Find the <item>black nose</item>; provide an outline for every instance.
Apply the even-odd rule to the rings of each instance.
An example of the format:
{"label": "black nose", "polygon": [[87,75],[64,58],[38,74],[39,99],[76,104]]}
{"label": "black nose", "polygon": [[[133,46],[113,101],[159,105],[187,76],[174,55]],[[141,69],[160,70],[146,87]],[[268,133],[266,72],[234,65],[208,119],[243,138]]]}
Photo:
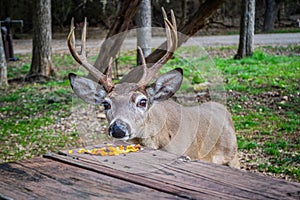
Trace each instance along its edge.
{"label": "black nose", "polygon": [[119,119],[117,119],[114,123],[110,125],[109,129],[109,133],[112,137],[117,138],[124,138],[127,134],[128,136],[129,131],[129,127],[128,124]]}

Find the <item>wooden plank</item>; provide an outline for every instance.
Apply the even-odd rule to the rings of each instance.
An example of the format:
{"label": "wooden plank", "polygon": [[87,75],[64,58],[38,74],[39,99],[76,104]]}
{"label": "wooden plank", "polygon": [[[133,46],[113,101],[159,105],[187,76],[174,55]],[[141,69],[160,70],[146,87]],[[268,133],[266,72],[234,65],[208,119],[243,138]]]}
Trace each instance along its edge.
{"label": "wooden plank", "polygon": [[[76,165],[81,165],[109,175],[112,174],[117,175],[120,179],[125,178],[129,181],[133,181],[147,183],[146,180],[150,183],[149,187],[157,182],[158,187],[169,186],[164,188],[165,192],[173,193],[185,197],[207,199],[223,198],[228,199],[299,199],[300,191],[300,184],[288,182],[283,180],[272,178],[227,167],[203,162],[187,162],[179,161],[176,156],[166,152],[146,149],[140,152],[129,154],[126,156],[115,156],[109,157],[93,156],[85,154],[73,155],[73,159],[61,156],[57,156],[57,160],[64,160],[63,162],[70,162]],[[145,169],[143,173],[143,168]]]}
{"label": "wooden plank", "polygon": [[152,199],[164,199],[181,198],[175,196],[135,184],[104,175],[99,173],[52,160],[43,158],[35,158],[33,159],[3,164],[0,165],[0,198],[8,199],[12,198],[13,199],[142,199],[146,196]]}
{"label": "wooden plank", "polygon": [[127,171],[117,170],[103,165],[99,165],[99,162],[95,162],[94,160],[90,160],[90,161],[83,158],[77,158],[65,156],[54,154],[49,154],[44,157],[72,165],[81,168],[99,173],[122,180],[133,183],[153,189],[159,191],[174,195],[180,197],[190,199],[190,191],[185,189],[179,188],[178,187],[171,184],[167,184],[156,180],[151,178],[140,176],[140,171],[138,174],[128,173]]}
{"label": "wooden plank", "polygon": [[[198,162],[178,163],[167,166],[164,169],[152,174],[151,177],[158,180],[162,180],[166,183],[172,183],[180,187],[186,187],[191,190],[212,193],[223,198],[234,199],[300,199],[300,184],[272,178],[251,173],[227,167],[196,161]],[[147,178],[150,175],[146,175]]]}

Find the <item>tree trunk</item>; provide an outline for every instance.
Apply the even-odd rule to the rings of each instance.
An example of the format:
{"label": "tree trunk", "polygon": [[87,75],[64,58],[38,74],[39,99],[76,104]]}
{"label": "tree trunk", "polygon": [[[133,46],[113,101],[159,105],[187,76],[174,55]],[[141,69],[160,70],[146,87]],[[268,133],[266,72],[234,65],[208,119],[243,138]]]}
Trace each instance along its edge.
{"label": "tree trunk", "polygon": [[38,79],[55,75],[55,73],[52,62],[52,57],[51,42],[52,38],[51,21],[51,0],[36,0],[35,7],[36,5],[33,20],[33,45],[32,56],[31,67],[26,79]]}
{"label": "tree trunk", "polygon": [[[141,47],[142,50],[145,57],[146,57],[151,54],[151,0],[142,0],[142,1],[137,12],[135,17],[138,28],[137,29],[137,46]],[[141,56],[138,50],[137,51],[137,63],[138,65],[142,64],[141,60]]]}
{"label": "tree trunk", "polygon": [[[7,75],[7,68],[5,55],[2,39],[2,34],[0,33],[1,34],[0,41],[0,87],[3,87],[8,86]],[[0,31],[1,29],[1,23],[0,25]]]}
{"label": "tree trunk", "polygon": [[[124,0],[119,2],[121,3],[121,4],[119,12],[113,26],[110,30],[105,40],[102,45],[96,61],[94,66],[102,72],[105,74],[111,57],[115,57],[119,51],[124,40],[126,35],[123,32],[127,31],[129,27],[130,23],[135,15],[141,2],[141,0]],[[111,37],[119,33],[123,33],[122,34],[116,37]]]}
{"label": "tree trunk", "polygon": [[266,8],[264,16],[264,21],[263,30],[261,31],[265,32],[272,31],[274,28],[274,24],[276,16],[277,8],[276,1],[274,0],[266,0]]}
{"label": "tree trunk", "polygon": [[182,14],[182,20],[181,24],[184,25],[185,25],[188,20],[188,15],[189,9],[188,11],[188,7],[187,3],[188,4],[187,0],[183,0],[182,3],[182,11],[183,9]]}
{"label": "tree trunk", "polygon": [[236,59],[240,59],[246,56],[251,56],[253,55],[254,47],[254,34],[255,14],[255,0],[243,0],[242,3],[242,9],[240,25],[240,32],[239,45],[237,53],[234,58]]}

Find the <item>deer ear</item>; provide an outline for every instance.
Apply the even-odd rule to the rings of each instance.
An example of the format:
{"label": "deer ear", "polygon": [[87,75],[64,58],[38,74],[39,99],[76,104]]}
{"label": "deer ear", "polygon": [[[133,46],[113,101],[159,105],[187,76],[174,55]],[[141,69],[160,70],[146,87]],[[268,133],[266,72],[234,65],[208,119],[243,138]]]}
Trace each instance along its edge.
{"label": "deer ear", "polygon": [[87,103],[97,105],[97,104],[101,104],[103,100],[106,95],[106,92],[103,87],[99,84],[89,79],[77,76],[76,74],[70,73],[69,76],[70,83],[73,90],[75,94]]}
{"label": "deer ear", "polygon": [[152,101],[156,100],[160,101],[165,100],[173,96],[177,91],[180,87],[182,82],[183,76],[183,72],[181,68],[177,68],[175,69],[170,71],[160,76],[156,81],[156,82],[149,86],[146,91],[148,95]]}

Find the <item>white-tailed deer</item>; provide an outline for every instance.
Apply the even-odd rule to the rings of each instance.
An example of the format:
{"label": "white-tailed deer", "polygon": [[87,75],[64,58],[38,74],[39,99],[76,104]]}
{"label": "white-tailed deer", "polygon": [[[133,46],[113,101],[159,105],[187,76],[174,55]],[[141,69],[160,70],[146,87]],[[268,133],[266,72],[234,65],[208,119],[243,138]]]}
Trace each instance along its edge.
{"label": "white-tailed deer", "polygon": [[234,167],[239,167],[239,163],[237,153],[237,143],[234,128],[230,114],[223,105],[212,102],[205,103],[194,107],[184,107],[169,99],[180,88],[183,76],[182,69],[178,68],[160,76],[154,83],[149,84],[151,80],[173,54],[177,47],[177,31],[175,18],[172,11],[172,22],[169,21],[163,10],[166,30],[166,35],[168,43],[166,53],[159,61],[148,68],[143,55],[143,75],[140,81],[136,83],[122,82],[114,85],[111,76],[111,63],[108,69],[108,74],[103,74],[87,61],[85,52],[86,22],[82,33],[82,46],[80,55],[75,50],[74,26],[72,26],[68,39],[68,45],[71,53],[75,60],[89,71],[98,81],[98,83],[86,78],[76,76],[75,74],[69,74],[70,83],[76,95],[83,99],[86,102],[92,104],[102,104],[109,124],[108,133],[111,137],[124,140],[130,140],[135,143],[139,143],[154,149],[162,149],[176,154],[189,156],[192,159],[198,159],[220,164],[228,165]]}

